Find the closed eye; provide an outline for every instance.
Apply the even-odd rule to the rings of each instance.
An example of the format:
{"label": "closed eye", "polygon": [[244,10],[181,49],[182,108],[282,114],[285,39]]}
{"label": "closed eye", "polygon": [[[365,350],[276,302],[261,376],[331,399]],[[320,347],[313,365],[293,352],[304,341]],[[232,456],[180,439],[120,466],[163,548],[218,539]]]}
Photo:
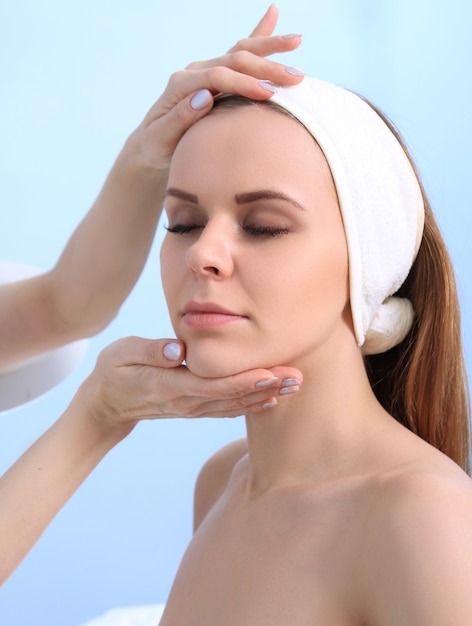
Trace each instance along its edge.
{"label": "closed eye", "polygon": [[288,234],[289,230],[286,228],[266,226],[244,226],[244,229],[248,234],[256,236],[268,236],[273,237],[284,234]]}
{"label": "closed eye", "polygon": [[[273,237],[284,234],[288,234],[289,230],[287,228],[266,226],[244,226],[244,231],[253,236],[266,236]],[[169,232],[175,234],[186,234],[203,228],[203,226],[198,224],[176,224],[173,226],[164,226],[168,233]]]}
{"label": "closed eye", "polygon": [[199,229],[203,229],[203,226],[196,224],[177,224],[173,226],[165,226],[166,231],[171,233],[180,234],[186,234]]}

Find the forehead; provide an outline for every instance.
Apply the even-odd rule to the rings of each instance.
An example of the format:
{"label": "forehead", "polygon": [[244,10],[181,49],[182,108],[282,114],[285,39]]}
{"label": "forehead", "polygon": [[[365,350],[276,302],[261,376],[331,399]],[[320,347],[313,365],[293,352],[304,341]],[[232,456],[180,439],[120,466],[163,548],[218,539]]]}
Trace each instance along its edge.
{"label": "forehead", "polygon": [[226,108],[216,109],[189,128],[180,141],[172,158],[169,177],[172,182],[174,178],[195,180],[203,176],[205,180],[217,176],[224,176],[228,179],[239,175],[263,178],[262,183],[289,178],[295,180],[321,178],[332,183],[330,172],[324,156],[314,139],[299,122],[271,108],[264,106],[253,106],[232,109]]}

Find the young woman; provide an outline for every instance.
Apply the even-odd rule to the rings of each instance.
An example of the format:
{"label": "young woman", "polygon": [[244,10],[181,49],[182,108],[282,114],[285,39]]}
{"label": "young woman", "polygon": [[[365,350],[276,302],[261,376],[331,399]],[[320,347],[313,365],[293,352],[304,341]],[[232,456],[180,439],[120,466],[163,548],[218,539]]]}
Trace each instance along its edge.
{"label": "young woman", "polygon": [[[273,92],[273,83],[294,84],[302,80],[301,72],[264,58],[268,54],[293,50],[300,44],[300,36],[271,36],[277,15],[273,6],[250,37],[241,41],[225,56],[196,64],[172,76],[165,91],[138,128],[130,137],[118,157],[95,204],[66,247],[56,266],[51,272],[32,279],[0,286],[0,367],[6,367],[84,335],[96,332],[111,319],[137,278],[146,258],[162,204],[162,194],[166,185],[170,157],[185,131],[212,108],[212,93],[229,91],[253,98],[267,99]],[[4,582],[30,549],[57,512],[110,449],[130,433],[140,420],[171,417],[236,416],[247,410],[262,411],[271,405],[299,371],[276,360],[269,367],[240,370],[235,375],[203,378],[183,365],[186,346],[180,341],[166,339],[154,340],[130,337],[117,342],[103,351],[93,372],[83,384],[62,416],[0,479],[0,585]]]}
{"label": "young woman", "polygon": [[245,98],[221,97],[211,113],[190,128],[181,139],[172,157],[165,202],[169,228],[160,253],[163,283],[175,333],[186,345],[186,365],[198,375],[212,378],[281,361],[304,373],[289,380],[283,392],[291,395],[291,403],[270,402],[265,414],[246,413],[247,439],[229,445],[206,463],[196,484],[195,533],[178,572],[160,625],[193,624],[375,626],[440,626],[472,623],[472,483],[468,475],[470,449],[467,386],[462,357],[457,299],[448,255],[414,169],[397,133],[363,99],[341,88],[305,77],[299,85],[278,89],[268,104]]}

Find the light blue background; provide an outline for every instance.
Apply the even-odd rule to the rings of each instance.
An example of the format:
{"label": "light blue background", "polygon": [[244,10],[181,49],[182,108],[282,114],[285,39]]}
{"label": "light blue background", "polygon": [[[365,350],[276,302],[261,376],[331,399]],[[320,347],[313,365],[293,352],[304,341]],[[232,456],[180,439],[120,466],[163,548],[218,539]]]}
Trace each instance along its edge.
{"label": "light blue background", "polygon": [[[266,0],[241,0],[231,3],[210,0],[165,2],[158,0],[88,0],[64,2],[57,0],[0,0],[0,260],[21,262],[47,269],[54,264],[67,239],[93,201],[122,143],[163,89],[170,73],[197,59],[217,56],[250,30],[267,7]],[[142,424],[104,460],[50,526],[37,545],[0,592],[0,624],[7,626],[76,626],[112,607],[165,601],[174,573],[191,533],[192,488],[199,467],[216,448],[245,431],[242,419],[234,420],[173,420]],[[471,350],[472,279],[470,275],[471,197],[471,69],[470,4],[465,0],[279,0],[281,16],[278,33],[303,32],[304,44],[285,62],[363,93],[387,112],[403,132],[417,160],[457,268],[468,355]],[[158,257],[162,226],[143,275],[113,324],[90,342],[87,357],[76,372],[60,386],[28,406],[0,415],[0,471],[4,471],[63,411],[79,385],[93,367],[98,351],[117,337],[133,334],[150,337],[172,336],[160,287]]]}

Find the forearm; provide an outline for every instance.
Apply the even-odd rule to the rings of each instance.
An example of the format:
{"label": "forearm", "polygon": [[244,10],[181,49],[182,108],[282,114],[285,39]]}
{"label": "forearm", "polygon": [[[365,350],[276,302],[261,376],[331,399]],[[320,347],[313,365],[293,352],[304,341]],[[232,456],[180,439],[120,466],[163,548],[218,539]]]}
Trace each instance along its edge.
{"label": "forearm", "polygon": [[84,413],[75,398],[71,405],[57,422],[36,442],[23,455],[7,472],[0,480],[0,585],[4,582],[24,558],[56,514],[108,451],[130,432],[133,426],[126,426],[121,430],[105,429]]}
{"label": "forearm", "polygon": [[25,281],[0,285],[0,368],[7,367],[83,337],[91,336],[104,328],[116,315],[120,306],[136,282],[147,259],[162,208],[162,198],[167,180],[167,170],[158,170],[142,162],[138,156],[139,152],[134,134],[128,140],[113,166],[95,203],[72,235],[54,268],[50,271]]}
{"label": "forearm", "polygon": [[91,335],[105,327],[114,317],[141,273],[149,252],[162,208],[162,198],[167,180],[167,172],[154,169],[142,163],[134,146],[136,142],[132,135],[113,166],[95,203],[73,234],[51,273],[58,313],[64,324],[76,336]]}

